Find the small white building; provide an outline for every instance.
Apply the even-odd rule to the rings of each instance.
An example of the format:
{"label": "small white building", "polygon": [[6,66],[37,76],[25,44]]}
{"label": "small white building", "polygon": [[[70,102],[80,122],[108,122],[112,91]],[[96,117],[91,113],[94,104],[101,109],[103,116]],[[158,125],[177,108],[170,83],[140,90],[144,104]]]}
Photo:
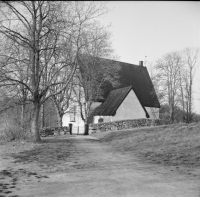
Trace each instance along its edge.
{"label": "small white building", "polygon": [[[90,109],[92,118],[91,119],[91,123],[105,122],[109,122],[130,119],[141,119],[146,118],[155,119],[159,119],[159,112],[160,104],[159,102],[151,80],[146,67],[144,67],[142,61],[139,62],[139,65],[135,65],[127,63],[111,60],[104,59],[109,65],[109,62],[114,66],[113,62],[117,62],[117,65],[120,65],[121,68],[118,73],[119,75],[119,85],[115,88],[111,86],[104,86],[103,95],[101,95],[101,99],[97,100],[92,104]],[[70,120],[70,116],[71,115],[65,115],[63,119],[63,125],[66,126],[70,123],[78,127],[85,125],[81,118],[78,105],[76,108],[76,113],[72,114],[71,116],[75,115],[74,116],[74,120]]]}
{"label": "small white building", "polygon": [[94,118],[93,122],[95,123],[102,122],[109,122],[121,120],[132,119],[136,119],[149,118],[149,115],[145,108],[142,105],[138,99],[133,89],[132,90],[132,86],[128,86],[128,87],[121,88],[114,90],[111,91],[105,101],[98,107],[93,111]]}

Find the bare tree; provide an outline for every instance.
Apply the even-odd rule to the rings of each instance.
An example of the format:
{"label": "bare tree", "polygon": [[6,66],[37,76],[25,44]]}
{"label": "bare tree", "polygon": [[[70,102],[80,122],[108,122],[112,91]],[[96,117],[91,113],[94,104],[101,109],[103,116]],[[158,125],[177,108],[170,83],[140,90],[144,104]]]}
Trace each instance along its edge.
{"label": "bare tree", "polygon": [[79,68],[76,73],[76,76],[78,80],[77,82],[77,86],[74,86],[74,92],[80,111],[81,117],[85,124],[85,134],[88,134],[88,124],[92,122],[92,104],[95,102],[102,102],[102,100],[106,98],[103,97],[104,93],[104,87],[108,85],[114,87],[119,84],[118,79],[118,72],[120,69],[120,67],[117,61],[113,61],[106,59],[88,55],[84,54],[84,55],[79,56]]}
{"label": "bare tree", "polygon": [[156,66],[154,62],[150,62],[146,61],[146,66],[147,68],[152,82],[157,96],[159,101],[161,104],[164,103],[165,92],[164,92],[161,83],[162,85],[161,81],[160,74],[156,68]]}
{"label": "bare tree", "polygon": [[[12,68],[13,69],[15,70],[15,74],[13,76],[19,80],[25,82],[23,83],[28,83],[28,75],[25,73],[28,73],[27,66],[28,63],[26,53],[19,47],[13,42],[9,44],[9,40],[5,38],[4,43],[1,39],[1,46],[2,51],[0,53],[0,63],[2,64],[6,62],[6,63],[10,62],[10,72]],[[18,84],[11,81],[3,80],[2,81],[1,86],[1,90],[4,89],[4,97],[6,93],[6,95],[14,99],[15,99],[15,103],[21,106],[21,126],[23,131],[24,131],[25,123],[25,119],[24,121],[25,116],[26,106],[27,102],[28,92],[26,88],[23,84]],[[10,51],[12,51],[12,55],[10,55]],[[9,55],[4,55],[4,54],[8,54]],[[9,90],[12,89],[12,92]],[[6,109],[8,106],[4,108]],[[12,45],[12,50],[11,48]],[[8,86],[13,86],[11,87]]]}
{"label": "bare tree", "polygon": [[[22,1],[14,2],[2,1],[0,12],[1,16],[0,27],[0,33],[9,40],[11,44],[10,46],[11,50],[10,53],[4,53],[5,59],[4,63],[1,66],[1,83],[8,85],[22,85],[28,92],[28,101],[32,102],[33,106],[33,114],[31,128],[32,131],[35,135],[35,140],[40,141],[38,125],[40,106],[48,99],[64,92],[69,85],[77,66],[77,58],[80,50],[84,44],[84,39],[87,38],[87,32],[94,27],[92,21],[97,17],[107,12],[103,3],[89,2],[71,2],[35,1]],[[20,79],[16,75],[17,70],[13,60],[18,61],[13,58],[12,47],[12,42],[26,54],[27,63],[24,69],[27,71],[24,76],[29,76],[27,81]],[[64,77],[58,77],[61,73],[67,71],[69,73]],[[58,86],[60,88],[54,88]]]}
{"label": "bare tree", "polygon": [[[70,105],[70,101],[74,100],[72,98],[72,82],[71,82],[68,87],[67,87],[59,94],[52,96],[52,99],[55,105],[57,111],[58,119],[58,126],[61,127],[62,127],[62,121],[63,117],[68,111],[68,109]],[[58,86],[57,86],[55,88],[62,88]],[[53,90],[56,91],[55,89]]]}
{"label": "bare tree", "polygon": [[[82,52],[86,50],[86,49],[91,51],[91,48],[94,48],[97,43],[102,46],[109,43],[105,42],[105,37],[108,37],[108,33],[103,25],[102,27],[99,22],[93,19],[97,19],[98,17],[107,13],[107,10],[102,3],[90,2],[73,2],[72,4],[74,9],[73,14],[73,30],[70,34],[70,42],[71,44],[67,46],[65,56],[67,56],[67,59],[73,59],[74,53],[76,51]],[[69,112],[69,103],[75,102],[75,94],[71,91],[77,88],[77,81],[74,76],[73,79],[67,86],[65,84],[61,84],[54,86],[51,90],[52,93],[57,91],[61,89],[64,90],[59,94],[53,95],[53,99],[57,109],[59,126],[63,125],[62,124],[62,119],[65,113]],[[66,73],[70,73],[69,71],[70,67],[68,67],[60,73],[55,80],[61,80],[65,81],[65,79],[71,77]],[[107,47],[107,51],[104,51],[104,54],[109,51]],[[101,33],[105,31],[105,34]],[[64,85],[66,87],[63,89]]]}
{"label": "bare tree", "polygon": [[192,120],[193,108],[193,87],[194,77],[198,66],[197,61],[199,57],[199,49],[197,48],[185,48],[187,49],[183,50],[183,57],[185,65],[184,64],[184,69],[182,77],[184,85],[184,89],[182,95],[183,93],[185,98],[183,101],[184,108],[186,112],[186,116],[185,119],[187,123],[191,122]]}
{"label": "bare tree", "polygon": [[[22,85],[29,92],[28,101],[33,102],[33,114],[31,128],[32,131],[35,135],[35,140],[40,141],[38,124],[40,107],[43,102],[52,96],[60,93],[69,83],[76,68],[76,54],[71,62],[63,57],[63,55],[65,46],[70,38],[69,32],[63,31],[66,27],[71,25],[74,21],[63,18],[62,5],[65,2],[59,2],[37,1],[29,2],[31,1],[11,2],[6,1],[1,3],[1,10],[0,33],[10,40],[10,48],[12,49],[12,43],[20,48],[27,53],[26,55],[28,63],[24,69],[29,71],[25,73],[24,77],[28,76],[28,80],[26,81],[19,79],[16,75],[17,70],[13,61],[18,61],[19,63],[23,60],[15,60],[11,49],[10,53],[4,53],[5,59],[4,64],[1,65],[1,82],[6,83],[9,85]],[[67,66],[71,66],[71,73],[69,78],[65,81],[58,81],[54,84],[54,79],[57,74]],[[59,84],[66,84],[63,88],[52,94],[50,94],[49,89]],[[46,77],[46,81],[44,84],[42,80],[45,73]],[[68,15],[72,14],[69,9]]]}
{"label": "bare tree", "polygon": [[91,119],[91,106],[93,102],[100,98],[103,93],[103,87],[106,83],[110,83],[110,85],[114,86],[117,84],[118,74],[120,67],[116,61],[109,61],[103,58],[115,59],[114,55],[113,57],[114,52],[110,41],[111,35],[106,27],[102,26],[98,23],[93,25],[93,29],[89,29],[87,32],[88,37],[84,37],[83,42],[83,47],[81,51],[82,55],[79,55],[78,61],[79,63],[77,71],[75,76],[75,80],[74,93],[79,106],[82,120],[84,121],[86,125],[91,122],[90,117]]}
{"label": "bare tree", "polygon": [[156,68],[158,69],[159,73],[159,77],[160,77],[163,90],[164,91],[166,92],[165,98],[166,98],[169,105],[170,111],[170,121],[173,122],[174,122],[176,114],[176,108],[179,104],[179,96],[180,92],[179,83],[179,74],[180,70],[183,65],[183,61],[180,52],[172,52],[165,55],[161,59],[157,60]]}

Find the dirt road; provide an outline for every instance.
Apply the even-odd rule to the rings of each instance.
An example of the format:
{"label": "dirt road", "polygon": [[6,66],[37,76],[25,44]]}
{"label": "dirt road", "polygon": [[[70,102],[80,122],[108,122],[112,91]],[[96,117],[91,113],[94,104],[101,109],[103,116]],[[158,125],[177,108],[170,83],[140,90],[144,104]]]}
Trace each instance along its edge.
{"label": "dirt road", "polygon": [[[36,147],[30,147],[25,150],[14,148],[9,149],[4,146],[4,151],[2,144],[0,155],[2,159],[0,165],[1,174],[0,175],[0,183],[3,189],[0,190],[0,197],[6,196],[19,197],[106,197],[114,197],[199,197],[200,195],[198,182],[187,177],[170,171],[164,167],[160,167],[150,164],[143,164],[135,158],[115,152],[107,145],[103,144],[96,138],[92,136],[61,136],[53,138],[47,138],[45,143]],[[10,155],[11,150],[16,151]]]}

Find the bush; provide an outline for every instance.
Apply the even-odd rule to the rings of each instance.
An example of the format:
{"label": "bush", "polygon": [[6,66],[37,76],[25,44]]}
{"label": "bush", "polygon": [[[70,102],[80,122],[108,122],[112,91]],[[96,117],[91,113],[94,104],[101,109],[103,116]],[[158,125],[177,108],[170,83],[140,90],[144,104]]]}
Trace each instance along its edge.
{"label": "bush", "polygon": [[5,138],[11,141],[14,140],[20,140],[29,139],[30,137],[30,132],[28,132],[24,126],[24,129],[19,120],[14,118],[10,118],[8,119],[4,119],[4,123],[2,124],[1,125],[1,133],[4,137]]}

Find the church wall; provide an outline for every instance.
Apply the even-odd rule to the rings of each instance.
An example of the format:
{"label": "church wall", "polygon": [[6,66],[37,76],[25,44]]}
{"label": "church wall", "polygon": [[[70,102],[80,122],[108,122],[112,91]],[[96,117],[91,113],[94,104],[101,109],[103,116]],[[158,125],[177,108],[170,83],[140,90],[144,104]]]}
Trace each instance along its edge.
{"label": "church wall", "polygon": [[117,110],[115,115],[113,116],[95,116],[94,119],[94,123],[98,123],[99,118],[103,117],[103,122],[109,122],[121,120],[132,119],[137,119],[146,118],[146,116],[145,112],[138,99],[136,95],[133,90],[131,90],[119,107]]}

